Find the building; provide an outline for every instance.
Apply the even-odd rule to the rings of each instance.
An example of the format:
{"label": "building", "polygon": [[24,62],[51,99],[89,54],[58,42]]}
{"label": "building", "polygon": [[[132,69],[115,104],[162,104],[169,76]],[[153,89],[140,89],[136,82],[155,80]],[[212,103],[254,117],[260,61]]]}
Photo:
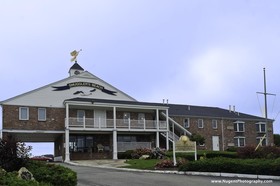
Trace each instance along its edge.
{"label": "building", "polygon": [[[231,147],[241,147],[247,145],[257,145],[261,137],[267,134],[269,143],[273,143],[273,121],[259,117],[237,112],[233,109],[224,109],[213,107],[207,107],[187,105],[179,105],[164,103],[157,103],[139,102],[125,93],[82,68],[76,61],[69,71],[69,77],[15,97],[2,101],[3,123],[2,135],[5,139],[9,134],[22,142],[54,142],[54,156],[61,156],[66,161],[78,159],[92,159],[109,158],[118,159],[118,152],[139,148],[148,148],[159,147],[169,149],[172,145],[173,139],[177,140],[181,134],[190,136],[195,133],[205,137],[205,144],[200,144],[198,148],[212,150],[225,150]],[[263,144],[267,143],[265,138]]]}

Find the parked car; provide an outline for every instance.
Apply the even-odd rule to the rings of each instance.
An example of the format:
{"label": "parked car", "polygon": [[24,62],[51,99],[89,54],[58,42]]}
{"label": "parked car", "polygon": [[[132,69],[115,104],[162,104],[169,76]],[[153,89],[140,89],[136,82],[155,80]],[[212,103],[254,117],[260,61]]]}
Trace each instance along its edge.
{"label": "parked car", "polygon": [[38,161],[42,161],[51,162],[54,160],[52,158],[44,156],[35,156],[31,158],[30,159]]}
{"label": "parked car", "polygon": [[53,162],[54,160],[54,155],[50,154],[45,154],[41,156],[43,156],[48,157],[52,159]]}

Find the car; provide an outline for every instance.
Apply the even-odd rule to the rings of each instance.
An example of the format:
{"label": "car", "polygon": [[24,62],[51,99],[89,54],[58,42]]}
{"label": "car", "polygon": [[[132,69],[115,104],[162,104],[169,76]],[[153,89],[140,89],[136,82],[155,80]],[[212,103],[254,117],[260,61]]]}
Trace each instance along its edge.
{"label": "car", "polygon": [[52,158],[44,156],[35,156],[30,158],[31,160],[40,161],[52,162],[54,160]]}
{"label": "car", "polygon": [[48,157],[52,159],[53,162],[54,160],[54,155],[50,154],[45,154],[41,156],[43,156]]}

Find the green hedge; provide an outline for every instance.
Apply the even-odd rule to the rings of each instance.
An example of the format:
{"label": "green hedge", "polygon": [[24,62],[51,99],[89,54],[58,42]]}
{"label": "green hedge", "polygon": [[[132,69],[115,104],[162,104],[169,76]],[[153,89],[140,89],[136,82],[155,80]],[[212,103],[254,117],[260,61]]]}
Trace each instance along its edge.
{"label": "green hedge", "polygon": [[18,173],[16,171],[14,172],[7,172],[3,170],[0,167],[0,185],[15,186],[48,186],[47,184],[36,182],[38,181],[24,180],[23,180],[17,177]]}
{"label": "green hedge", "polygon": [[[207,158],[223,157],[230,158],[237,158],[237,154],[236,152],[222,151],[207,151],[201,150],[197,152],[197,158],[200,159],[200,157]],[[176,157],[179,158],[184,158],[190,161],[194,161],[194,153],[176,153]],[[166,156],[171,158],[172,156],[173,158],[173,153],[172,151],[168,151],[167,153],[166,151]]]}
{"label": "green hedge", "polygon": [[280,158],[276,159],[234,159],[219,157],[217,158],[205,159],[197,161],[192,161],[185,164],[179,167],[180,172],[181,171],[191,171],[212,172],[220,172],[233,173],[250,174],[271,175],[275,175],[280,176]]}
{"label": "green hedge", "polygon": [[77,184],[77,177],[76,172],[75,172],[68,168],[59,165],[53,164],[48,164],[44,162],[40,162],[32,161],[27,164],[27,168],[33,175],[36,181],[49,184],[55,186],[67,185],[68,186],[76,186]]}

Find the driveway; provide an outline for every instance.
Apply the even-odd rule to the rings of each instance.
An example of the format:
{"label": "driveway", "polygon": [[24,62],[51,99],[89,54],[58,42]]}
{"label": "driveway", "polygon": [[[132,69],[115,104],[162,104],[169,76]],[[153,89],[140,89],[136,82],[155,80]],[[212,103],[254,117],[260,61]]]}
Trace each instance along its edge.
{"label": "driveway", "polygon": [[[82,166],[63,164],[64,166],[68,167],[77,172],[78,180],[78,186],[192,186],[211,185],[228,186],[230,181],[235,181],[234,185],[237,186],[248,185],[250,181],[258,181],[256,180],[249,179],[231,178],[216,177],[198,176],[182,175],[172,174],[148,173],[142,172],[124,171],[120,169],[115,169],[94,167]],[[262,185],[260,181],[259,184],[252,184],[255,185],[260,185],[279,186],[280,182],[270,180],[274,183],[263,184]],[[212,183],[215,181],[222,182],[220,183]]]}

